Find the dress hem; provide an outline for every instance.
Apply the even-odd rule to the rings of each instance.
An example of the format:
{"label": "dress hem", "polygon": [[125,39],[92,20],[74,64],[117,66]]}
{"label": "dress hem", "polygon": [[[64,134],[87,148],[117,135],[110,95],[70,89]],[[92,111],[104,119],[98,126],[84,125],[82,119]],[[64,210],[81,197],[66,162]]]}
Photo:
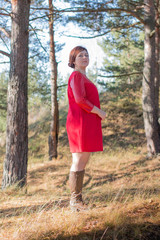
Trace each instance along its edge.
{"label": "dress hem", "polygon": [[103,152],[103,148],[102,150],[92,150],[94,151],[89,150],[77,151],[78,150],[74,151],[70,150],[71,153],[75,153],[88,152]]}

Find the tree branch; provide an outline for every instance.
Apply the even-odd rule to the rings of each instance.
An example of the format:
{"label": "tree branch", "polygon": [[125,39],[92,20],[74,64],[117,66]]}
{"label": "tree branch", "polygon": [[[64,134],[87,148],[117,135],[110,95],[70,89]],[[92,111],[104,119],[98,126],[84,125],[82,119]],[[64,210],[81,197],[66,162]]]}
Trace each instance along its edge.
{"label": "tree branch", "polygon": [[132,11],[127,9],[117,8],[106,8],[88,9],[84,8],[80,7],[82,8],[78,7],[80,8],[74,8],[76,9],[69,8],[58,10],[56,11],[61,12],[73,12],[71,13],[76,12],[76,13],[79,12],[92,13],[97,12],[95,13],[102,12],[115,12],[113,11],[117,12],[116,11],[120,12],[124,12],[128,13],[139,20],[142,24],[144,24],[144,20],[136,14],[136,11]]}
{"label": "tree branch", "polygon": [[[79,36],[67,35],[63,34],[63,36],[76,38],[85,39],[90,39],[100,37],[105,35],[113,31],[116,31],[121,30],[125,27],[123,25],[122,27],[112,28],[109,30],[101,34],[99,34],[92,36],[81,37]],[[135,26],[140,24],[140,22],[136,22],[136,23],[126,26],[125,28],[127,28],[127,29]]]}
{"label": "tree branch", "polygon": [[44,11],[48,10],[49,12],[49,8],[45,7],[47,8],[40,8],[32,7],[29,9],[34,10],[46,10]]}
{"label": "tree branch", "polygon": [[[136,11],[128,10],[130,9],[116,8],[105,8],[89,9],[81,7],[76,7],[74,8],[57,9],[53,9],[53,14],[58,13],[56,12],[61,13],[76,13],[81,12],[86,13],[90,13],[107,12],[124,12],[128,13],[139,20],[142,24],[144,24],[144,20],[140,17],[139,17],[137,13],[137,9],[134,10]],[[47,8],[37,8],[37,10],[50,10]],[[42,16],[40,18],[46,17],[46,15]],[[35,20],[33,19],[29,20],[31,21]]]}
{"label": "tree branch", "polygon": [[9,16],[11,16],[11,13],[10,13],[5,9],[4,8],[0,8],[0,11],[4,11],[8,13],[6,13],[0,12],[0,15]]}
{"label": "tree branch", "polygon": [[9,0],[4,0],[7,2],[10,4],[11,4],[11,1]]}
{"label": "tree branch", "polygon": [[0,36],[1,39],[4,44],[10,53],[10,50],[5,41],[3,38],[3,36]]}
{"label": "tree branch", "polygon": [[0,106],[0,110],[7,110],[7,107]]}
{"label": "tree branch", "polygon": [[39,17],[36,17],[29,20],[29,22],[30,22],[34,21],[38,19],[42,19],[48,16],[46,14]]}
{"label": "tree branch", "polygon": [[84,39],[91,39],[95,38],[106,35],[107,34],[111,32],[111,30],[108,31],[101,34],[98,34],[94,36],[90,36],[82,37],[78,36],[68,35],[63,34],[63,36],[75,38]]}
{"label": "tree branch", "polygon": [[34,32],[39,43],[42,48],[45,52],[47,52],[45,48],[43,46],[37,35],[36,31],[35,30],[30,23],[29,25]]}
{"label": "tree branch", "polygon": [[139,75],[144,73],[142,72],[134,72],[132,73],[127,73],[129,74],[125,73],[127,74],[115,75],[108,76],[102,75],[97,75],[100,77],[109,78],[113,78],[126,76],[135,75]]}
{"label": "tree branch", "polygon": [[0,62],[0,64],[9,64],[10,62],[11,61],[7,62]]}
{"label": "tree branch", "polygon": [[63,87],[65,87],[69,84],[65,84],[57,86],[57,89]]}
{"label": "tree branch", "polygon": [[6,16],[10,16],[10,14],[1,13],[0,11],[0,15]]}
{"label": "tree branch", "polygon": [[9,38],[11,38],[11,32],[6,30],[7,29],[5,29],[1,27],[0,26],[0,31],[1,31]]}
{"label": "tree branch", "polygon": [[2,50],[0,50],[0,54],[2,54],[10,58],[10,54]]}

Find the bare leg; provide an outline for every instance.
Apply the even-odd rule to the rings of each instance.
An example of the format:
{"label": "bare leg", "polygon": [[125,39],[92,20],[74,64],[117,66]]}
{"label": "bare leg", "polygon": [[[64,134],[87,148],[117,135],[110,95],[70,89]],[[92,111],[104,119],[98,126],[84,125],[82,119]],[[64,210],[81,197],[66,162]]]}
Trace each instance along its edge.
{"label": "bare leg", "polygon": [[81,152],[79,153],[72,153],[72,165],[70,171],[72,171],[77,172],[75,171],[80,171],[84,170],[86,165],[88,161],[90,156],[90,152]]}

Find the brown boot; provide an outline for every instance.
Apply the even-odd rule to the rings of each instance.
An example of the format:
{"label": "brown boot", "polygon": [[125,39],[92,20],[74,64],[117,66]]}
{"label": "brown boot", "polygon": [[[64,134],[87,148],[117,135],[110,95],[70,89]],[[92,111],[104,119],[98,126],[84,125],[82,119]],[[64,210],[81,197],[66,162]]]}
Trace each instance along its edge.
{"label": "brown boot", "polygon": [[85,170],[81,170],[83,171],[78,171],[76,172],[70,171],[69,180],[69,184],[71,192],[70,206],[71,210],[76,212],[78,211],[82,211],[87,210],[87,208],[85,204],[83,202],[82,197],[82,193],[83,181]]}

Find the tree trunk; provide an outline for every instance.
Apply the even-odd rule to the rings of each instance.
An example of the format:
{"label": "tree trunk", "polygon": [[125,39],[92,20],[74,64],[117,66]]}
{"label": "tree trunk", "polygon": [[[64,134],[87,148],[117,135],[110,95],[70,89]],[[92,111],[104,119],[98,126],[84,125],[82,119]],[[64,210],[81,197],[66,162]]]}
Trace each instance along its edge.
{"label": "tree trunk", "polygon": [[155,100],[156,114],[158,115],[156,115],[158,126],[158,132],[160,137],[160,126],[158,122],[159,114],[159,83],[160,79],[159,72],[159,63],[160,65],[159,60],[160,60],[159,56],[160,52],[159,50],[160,44],[159,46],[160,42],[160,37],[159,16],[160,18],[158,10],[159,8],[159,4],[160,6],[159,0],[156,0],[155,17]]}
{"label": "tree trunk", "polygon": [[27,172],[28,150],[28,120],[27,97],[27,85],[28,63],[28,35],[29,17],[30,1],[28,0],[20,1],[22,0],[11,0],[12,8],[12,20],[11,43],[10,74],[10,78],[8,86],[7,113],[7,122],[6,145],[6,156],[5,156],[3,173],[2,188],[3,189],[11,185],[16,184],[22,188],[26,183]]}
{"label": "tree trunk", "polygon": [[145,33],[144,48],[144,59],[143,82],[143,91],[142,95],[143,103],[143,112],[145,132],[147,141],[148,154],[152,156],[160,152],[160,140],[158,132],[158,115],[157,110],[158,112],[157,106],[158,96],[156,96],[156,89],[158,82],[156,79],[156,58],[155,35],[155,13],[154,0],[144,0],[144,5],[145,5],[144,9],[145,13],[144,22]]}
{"label": "tree trunk", "polygon": [[51,76],[51,106],[52,104],[51,113],[51,123],[49,139],[49,159],[52,160],[53,158],[57,158],[58,137],[59,119],[58,105],[57,96],[57,65],[55,51],[54,32],[54,24],[53,11],[53,7],[52,0],[49,0],[49,23],[50,43],[50,56]]}

